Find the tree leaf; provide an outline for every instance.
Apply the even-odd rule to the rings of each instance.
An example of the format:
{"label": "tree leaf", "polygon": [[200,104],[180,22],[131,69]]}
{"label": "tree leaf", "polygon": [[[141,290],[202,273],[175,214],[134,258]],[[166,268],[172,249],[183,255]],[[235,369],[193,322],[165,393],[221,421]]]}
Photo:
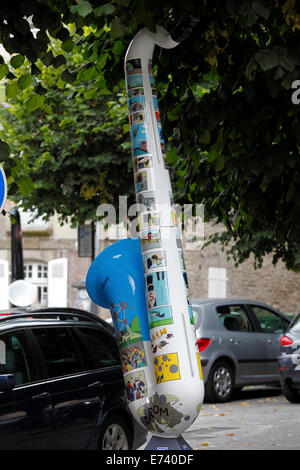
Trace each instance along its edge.
{"label": "tree leaf", "polygon": [[14,56],[13,56],[10,61],[11,65],[16,69],[20,67],[24,62],[25,59],[23,55],[19,54]]}
{"label": "tree leaf", "polygon": [[37,94],[33,94],[28,100],[26,104],[27,106],[28,111],[30,112],[34,111],[40,107],[41,107],[44,102],[44,96]]}
{"label": "tree leaf", "polygon": [[7,98],[14,98],[19,92],[19,88],[17,84],[18,83],[12,82],[7,84],[5,89],[6,97]]}
{"label": "tree leaf", "polygon": [[72,13],[76,13],[83,17],[85,17],[91,13],[92,13],[93,9],[91,5],[88,1],[84,0],[77,0],[78,5],[72,6],[71,5],[70,9]]}
{"label": "tree leaf", "polygon": [[125,34],[126,28],[118,19],[114,18],[111,25],[111,28],[110,32],[113,37],[121,37]]}
{"label": "tree leaf", "polygon": [[106,3],[106,4],[100,6],[94,10],[94,13],[96,16],[109,15],[115,12],[116,9],[115,6],[110,3]]}
{"label": "tree leaf", "polygon": [[0,160],[3,161],[4,161],[9,157],[10,153],[10,146],[5,142],[1,140],[0,141]]}
{"label": "tree leaf", "polygon": [[18,86],[20,89],[24,89],[31,85],[32,79],[31,74],[23,74],[17,81]]}
{"label": "tree leaf", "polygon": [[0,80],[4,77],[6,76],[9,71],[9,69],[7,65],[5,64],[1,64],[0,67]]}
{"label": "tree leaf", "polygon": [[264,51],[256,53],[255,55],[255,59],[257,63],[261,66],[262,70],[265,71],[269,70],[279,65],[279,58],[277,54],[274,51],[270,50],[264,50]]}
{"label": "tree leaf", "polygon": [[255,12],[260,16],[267,20],[270,14],[269,8],[268,10],[261,1],[253,1],[252,3],[252,7]]}

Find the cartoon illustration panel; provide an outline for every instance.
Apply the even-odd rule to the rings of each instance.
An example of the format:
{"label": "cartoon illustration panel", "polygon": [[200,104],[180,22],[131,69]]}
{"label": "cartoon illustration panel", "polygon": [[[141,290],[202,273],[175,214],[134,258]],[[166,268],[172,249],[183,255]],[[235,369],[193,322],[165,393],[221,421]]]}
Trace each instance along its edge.
{"label": "cartoon illustration panel", "polygon": [[158,229],[153,229],[142,232],[141,231],[140,237],[141,239],[142,251],[147,251],[145,250],[160,248],[161,246],[161,241],[160,230]]}
{"label": "cartoon illustration panel", "polygon": [[141,59],[133,59],[126,62],[126,71],[127,75],[141,74],[142,73],[141,64]]}
{"label": "cartoon illustration panel", "polygon": [[144,191],[148,189],[148,175],[147,170],[143,171],[140,171],[134,174],[135,190],[137,192],[139,192]]}
{"label": "cartoon illustration panel", "polygon": [[148,125],[143,123],[141,124],[132,125],[130,129],[131,137],[133,146],[136,147],[140,142],[147,141],[148,137]]}
{"label": "cartoon illustration panel", "polygon": [[140,74],[136,74],[138,75],[131,75],[127,76],[127,84],[128,90],[132,88],[144,87],[143,86],[143,76]]}
{"label": "cartoon illustration panel", "polygon": [[158,226],[159,224],[159,213],[157,212],[147,212],[142,214],[141,221],[142,222],[141,229],[143,230],[147,228],[150,228],[154,226]]}
{"label": "cartoon illustration panel", "polygon": [[139,319],[137,313],[126,303],[128,302],[122,301],[118,305],[112,304],[110,308],[117,340],[119,346],[126,344],[134,343],[142,340],[142,336]]}
{"label": "cartoon illustration panel", "polygon": [[169,381],[178,380],[181,378],[180,373],[178,357],[178,353],[170,353],[155,357],[153,360],[154,367],[156,379],[157,384]]}
{"label": "cartoon illustration panel", "polygon": [[155,308],[149,309],[148,312],[149,328],[159,327],[159,326],[171,324],[173,323],[172,309],[170,305],[166,305],[168,306],[162,306]]}
{"label": "cartoon illustration panel", "polygon": [[128,102],[128,109],[130,114],[138,112],[141,112],[145,110],[145,97],[140,95],[136,95],[132,96],[129,96]]}
{"label": "cartoon illustration panel", "polygon": [[167,272],[165,271],[156,271],[151,274],[147,274],[145,277],[147,303],[149,309],[155,307],[169,304],[169,296],[168,289]]}
{"label": "cartoon illustration panel", "polygon": [[141,112],[135,112],[131,114],[130,115],[130,125],[132,126],[140,124],[146,122],[146,113],[143,111],[139,111]]}
{"label": "cartoon illustration panel", "polygon": [[125,346],[120,348],[120,356],[122,367],[123,373],[129,372],[135,369],[148,366],[147,365],[146,357],[143,342],[140,342]]}
{"label": "cartoon illustration panel", "polygon": [[133,160],[134,170],[136,173],[136,171],[152,167],[152,158],[150,155],[144,155],[146,156],[141,156],[135,157]]}
{"label": "cartoon illustration panel", "polygon": [[150,333],[151,339],[151,343],[152,353],[154,354],[158,353],[162,353],[166,347],[167,346],[171,347],[174,339],[174,334],[172,325],[166,325],[168,326],[163,325],[163,326],[155,328],[152,328]]}
{"label": "cartoon illustration panel", "polygon": [[[155,210],[156,206],[156,201],[155,192],[153,191],[147,191],[149,192],[144,192],[137,195],[137,203],[142,205],[143,206],[141,210],[141,212],[149,210]],[[143,237],[146,238],[148,237]]]}
{"label": "cartoon illustration panel", "polygon": [[143,259],[145,271],[146,272],[154,268],[157,268],[166,266],[166,261],[165,252],[163,251],[154,251],[143,255]]}
{"label": "cartoon illustration panel", "polygon": [[127,394],[128,400],[131,401],[137,400],[146,397],[147,393],[147,388],[145,375],[144,371],[140,370],[142,371],[137,371],[132,373],[126,374],[124,378]]}

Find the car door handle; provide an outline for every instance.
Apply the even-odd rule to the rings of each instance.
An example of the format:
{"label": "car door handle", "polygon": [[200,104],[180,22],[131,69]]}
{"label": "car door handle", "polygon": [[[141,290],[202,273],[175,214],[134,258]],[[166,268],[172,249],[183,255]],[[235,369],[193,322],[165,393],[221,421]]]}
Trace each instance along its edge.
{"label": "car door handle", "polygon": [[34,400],[40,400],[46,398],[50,397],[49,396],[49,393],[48,392],[45,392],[32,396],[33,401]]}
{"label": "car door handle", "polygon": [[235,338],[230,338],[229,341],[230,343],[239,344],[240,341]]}

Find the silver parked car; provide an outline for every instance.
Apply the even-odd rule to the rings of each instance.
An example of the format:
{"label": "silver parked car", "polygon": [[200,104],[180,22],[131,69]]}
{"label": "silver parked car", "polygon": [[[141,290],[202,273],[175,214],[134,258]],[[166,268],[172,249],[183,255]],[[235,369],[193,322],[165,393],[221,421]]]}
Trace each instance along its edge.
{"label": "silver parked car", "polygon": [[290,319],[280,312],[265,304],[247,299],[194,299],[191,304],[194,311],[196,334],[201,361],[205,386],[205,402],[224,402],[229,400],[235,390],[239,390],[245,385],[280,384],[278,362],[278,358],[280,350],[280,338],[290,323]]}

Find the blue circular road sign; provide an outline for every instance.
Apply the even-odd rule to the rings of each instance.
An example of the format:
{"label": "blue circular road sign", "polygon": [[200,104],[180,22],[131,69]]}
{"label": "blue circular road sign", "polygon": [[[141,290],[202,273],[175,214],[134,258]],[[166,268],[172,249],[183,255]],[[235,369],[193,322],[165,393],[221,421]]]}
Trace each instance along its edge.
{"label": "blue circular road sign", "polygon": [[3,208],[6,201],[7,191],[7,183],[5,174],[3,169],[1,165],[0,166],[0,212],[1,212]]}

